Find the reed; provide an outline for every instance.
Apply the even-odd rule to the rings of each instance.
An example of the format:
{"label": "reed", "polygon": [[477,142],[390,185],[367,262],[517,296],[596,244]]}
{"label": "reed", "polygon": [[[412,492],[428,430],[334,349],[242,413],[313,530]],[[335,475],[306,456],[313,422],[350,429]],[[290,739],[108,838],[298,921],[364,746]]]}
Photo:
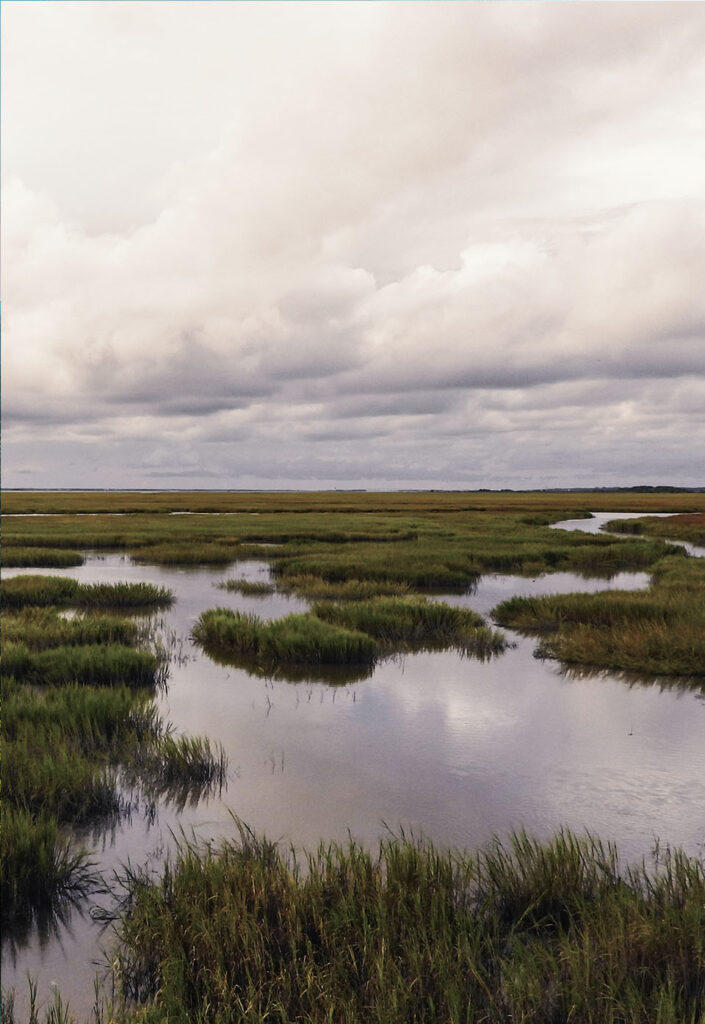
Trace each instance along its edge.
{"label": "reed", "polygon": [[122,777],[128,785],[139,785],[150,799],[160,799],[173,805],[180,811],[187,805],[193,806],[214,794],[220,794],[227,783],[228,759],[221,745],[212,745],[208,739],[200,736],[174,735],[168,732],[159,737],[153,744],[140,747],[123,770]]}
{"label": "reed", "polygon": [[173,602],[173,594],[166,588],[146,583],[126,583],[104,584],[80,584],[77,596],[77,606],[88,609],[120,609],[133,611],[138,610],[168,608]]}
{"label": "reed", "polygon": [[76,597],[79,587],[77,581],[64,577],[22,575],[3,580],[2,587],[2,609],[17,609],[31,606],[36,607],[53,605],[57,607],[66,607]]}
{"label": "reed", "polygon": [[126,687],[97,688],[70,684],[40,691],[8,677],[3,677],[3,739],[7,742],[24,741],[34,752],[58,746],[90,755],[110,756],[117,759],[132,745],[154,741],[164,734],[165,726],[149,696]]}
{"label": "reed", "polygon": [[84,752],[75,752],[55,741],[38,749],[36,743],[24,736],[19,740],[3,742],[2,785],[10,792],[12,805],[37,819],[42,815],[50,815],[60,823],[79,824],[103,818],[114,818],[119,815],[121,807],[114,774],[109,767],[87,758]]}
{"label": "reed", "polygon": [[622,866],[615,850],[594,839],[563,832],[544,844],[521,833],[476,854],[447,852],[405,836],[384,842],[376,855],[354,844],[326,846],[298,860],[241,828],[241,840],[199,848],[184,841],[159,880],[133,871],[122,876],[122,915],[118,924],[119,947],[113,957],[116,979],[125,1000],[140,1005],[135,1018],[148,1024],[163,1020],[208,1022],[265,1021],[349,1022],[410,1021],[504,1024],[509,1020],[615,1024],[623,1021],[701,1024],[705,999],[705,877],[702,864],[676,852],[654,872]]}
{"label": "reed", "polygon": [[[3,891],[3,912],[8,920],[25,922],[49,907],[44,889],[35,890],[22,874],[16,886],[11,880],[29,842],[38,843],[37,865],[27,871],[27,878],[47,865],[46,892],[54,888],[58,906],[67,891],[78,900],[83,890],[85,859],[72,841],[58,831],[61,826],[109,824],[129,813],[132,803],[124,787],[137,788],[151,800],[162,799],[182,808],[186,802],[193,804],[226,785],[227,761],[223,750],[198,737],[173,737],[146,692],[137,693],[125,686],[111,689],[72,685],[40,690],[3,676],[3,743],[2,782],[5,804],[3,819],[3,875],[8,885]],[[61,870],[50,870],[52,862],[65,867],[67,883]]]}

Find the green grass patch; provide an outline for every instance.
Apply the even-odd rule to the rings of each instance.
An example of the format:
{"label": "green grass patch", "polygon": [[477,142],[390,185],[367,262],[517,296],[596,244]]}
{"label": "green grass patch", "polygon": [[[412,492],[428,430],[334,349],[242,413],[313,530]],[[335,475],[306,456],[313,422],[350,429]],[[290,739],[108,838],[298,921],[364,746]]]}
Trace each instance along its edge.
{"label": "green grass patch", "polygon": [[30,651],[38,651],[63,645],[114,644],[134,645],[144,636],[144,629],[132,620],[109,615],[92,614],[80,615],[70,618],[64,618],[52,607],[33,607],[29,606],[16,613],[3,613],[0,617],[0,631],[3,643],[23,643]]}
{"label": "green grass patch", "polygon": [[131,550],[131,554],[134,562],[163,565],[189,566],[210,565],[224,566],[248,556],[240,553],[240,546],[235,544],[201,543],[162,544],[157,544]]}
{"label": "green grass patch", "polygon": [[128,611],[139,611],[166,608],[173,602],[173,596],[168,589],[146,583],[82,584],[72,578],[36,575],[20,575],[2,581],[2,603],[4,609],[50,606],[89,609],[114,609]]}
{"label": "green grass patch", "polygon": [[193,637],[207,650],[211,648],[253,661],[263,667],[284,664],[329,665],[372,664],[377,656],[377,644],[367,635],[328,624],[309,614],[294,614],[269,622],[252,615],[217,607],[202,613],[194,626]]}
{"label": "green grass patch", "polygon": [[481,617],[470,611],[419,598],[376,597],[367,601],[338,603],[320,602],[309,612],[267,622],[254,615],[221,608],[209,610],[201,614],[193,630],[193,637],[206,651],[252,661],[261,667],[284,665],[372,665],[381,657],[408,649],[453,647],[483,658],[501,652],[507,645],[502,635],[486,627]]}
{"label": "green grass patch", "polygon": [[649,590],[639,592],[610,591],[594,594],[573,594],[532,598],[513,598],[498,605],[492,615],[500,624],[531,633],[540,633],[544,636],[536,654],[540,656],[554,657],[568,664],[632,671],[649,675],[673,676],[700,679],[705,675],[705,564],[701,559],[671,558],[657,564]]}
{"label": "green grass patch", "polygon": [[297,860],[241,828],[241,840],[200,848],[184,842],[159,880],[133,870],[122,877],[122,915],[117,926],[119,946],[113,957],[116,981],[126,1001],[138,1004],[141,1022],[305,1021],[356,1024],[410,1021],[467,1024],[504,1024],[508,1021],[574,1022],[578,1024],[614,1024],[618,1021],[699,1024],[705,999],[705,877],[701,863],[674,852],[656,874],[622,866],[615,850],[594,839],[563,832],[544,844],[520,834],[474,855],[444,851],[406,838],[384,842],[375,855],[352,843],[323,847]]}
{"label": "green grass patch", "polygon": [[28,909],[32,918],[44,916],[87,895],[95,888],[96,880],[89,857],[80,849],[76,849],[68,837],[62,833],[55,818],[42,812],[37,817],[11,806],[4,806],[0,837],[1,893],[4,926],[12,926],[20,913],[26,919]]}
{"label": "green grass patch", "polygon": [[342,604],[318,603],[312,607],[311,613],[326,622],[372,636],[388,649],[395,651],[406,648],[453,648],[479,656],[490,656],[505,650],[506,641],[502,634],[488,628],[482,617],[473,611],[417,597],[378,597],[366,601],[348,602]]}
{"label": "green grass patch", "polygon": [[273,594],[276,588],[273,584],[262,581],[252,581],[244,579],[229,579],[217,583],[220,588],[229,592],[239,593],[244,596],[249,596],[253,597],[266,596]]}
{"label": "green grass patch", "polygon": [[14,677],[18,680],[38,685],[59,685],[69,683],[98,686],[127,686],[134,689],[155,687],[162,681],[163,667],[151,652],[132,649],[121,644],[92,644],[54,647],[43,651],[32,651],[23,644],[6,643],[0,656],[0,671]]}
{"label": "green grass patch", "polygon": [[[10,923],[26,923],[53,905],[45,892],[53,888],[57,906],[71,894],[79,899],[87,882],[87,860],[64,829],[68,826],[110,824],[131,811],[129,789],[136,787],[151,800],[162,799],[182,807],[186,801],[193,804],[226,784],[227,761],[221,747],[213,747],[207,739],[172,735],[147,691],[134,691],[125,686],[112,688],[71,685],[39,689],[3,675],[3,741],[2,782],[4,798],[3,831],[3,915]],[[48,880],[34,889],[31,879],[46,867]],[[26,857],[28,869],[17,870],[17,862]],[[36,856],[25,852],[34,841],[37,846]]]}
{"label": "green grass patch", "polygon": [[705,513],[689,513],[669,516],[665,518],[656,518],[650,517],[625,520],[612,520],[606,523],[604,528],[611,532],[629,535],[646,536],[679,540],[701,546],[705,546]]}
{"label": "green grass patch", "polygon": [[2,566],[5,568],[16,567],[69,567],[81,565],[84,561],[84,556],[78,551],[61,548],[14,546],[3,544],[1,555]]}
{"label": "green grass patch", "polygon": [[351,579],[335,583],[323,579],[314,575],[308,574],[299,576],[293,575],[280,576],[278,581],[280,590],[293,593],[302,598],[312,600],[349,600],[358,601],[380,596],[405,596],[411,592],[408,584],[401,582],[377,581],[362,579]]}

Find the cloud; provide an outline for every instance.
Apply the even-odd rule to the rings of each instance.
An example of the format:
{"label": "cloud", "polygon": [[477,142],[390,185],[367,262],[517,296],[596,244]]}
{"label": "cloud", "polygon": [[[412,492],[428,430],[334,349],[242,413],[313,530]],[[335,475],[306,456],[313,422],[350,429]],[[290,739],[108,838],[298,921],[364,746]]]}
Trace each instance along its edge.
{"label": "cloud", "polygon": [[702,382],[705,375],[705,139],[701,130],[705,17],[700,6],[616,5],[299,4],[295,5],[47,3],[40,18],[29,4],[4,11],[4,281],[4,411],[6,479],[30,462],[39,486],[68,472],[71,486],[95,479],[92,460],[106,469],[97,482],[146,485],[152,473],[203,473],[205,481],[398,482],[455,486],[575,484],[577,471],[657,482],[677,470],[682,483],[700,483],[692,440],[702,428]]}

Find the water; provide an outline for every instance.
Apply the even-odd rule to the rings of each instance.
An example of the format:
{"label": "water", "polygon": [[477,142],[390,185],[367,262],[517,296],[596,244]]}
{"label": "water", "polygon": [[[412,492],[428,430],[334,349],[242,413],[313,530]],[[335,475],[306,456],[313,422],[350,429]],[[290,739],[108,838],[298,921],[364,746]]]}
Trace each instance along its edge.
{"label": "water", "polygon": [[[321,839],[346,841],[348,834],[372,845],[390,829],[410,828],[443,844],[472,848],[521,825],[541,837],[564,825],[616,840],[626,859],[648,857],[656,838],[701,854],[705,828],[705,703],[698,692],[608,674],[574,676],[533,657],[534,640],[509,633],[516,646],[487,663],[449,653],[420,653],[382,662],[369,677],[342,686],[257,678],[240,669],[216,665],[188,641],[193,622],[204,608],[221,605],[275,617],[306,608],[306,602],[277,594],[254,599],[215,588],[224,576],[268,581],[270,568],[263,562],[240,563],[228,569],[180,569],[133,565],[128,557],[89,555],[85,565],[62,573],[84,581],[147,581],[172,588],[177,601],[161,622],[165,635],[175,635],[181,656],[172,667],[167,693],[160,697],[163,711],[180,731],[205,734],[224,745],[232,766],[227,791],[179,814],[162,804],[153,824],[140,815],[91,842],[107,874],[127,861],[158,866],[180,826],[207,838],[233,833],[232,812],[261,834],[301,846],[314,846]],[[110,942],[89,915],[74,914],[55,934],[14,949],[6,939],[3,949],[3,987],[17,987],[20,1013],[29,970],[46,999],[53,982],[81,1016],[91,1011],[95,961],[103,963],[99,947]],[[485,575],[471,593],[443,598],[485,613],[506,596],[647,586],[646,573],[622,573],[608,581],[558,573],[537,578]],[[560,526],[581,529],[600,527],[591,519]]]}

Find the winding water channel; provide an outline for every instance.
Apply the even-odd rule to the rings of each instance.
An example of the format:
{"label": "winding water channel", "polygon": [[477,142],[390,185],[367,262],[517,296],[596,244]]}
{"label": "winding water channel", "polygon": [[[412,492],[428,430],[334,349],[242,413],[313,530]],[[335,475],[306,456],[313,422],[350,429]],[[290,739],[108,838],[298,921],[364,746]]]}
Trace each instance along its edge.
{"label": "winding water channel", "polygon": [[[136,565],[126,556],[89,554],[84,565],[61,573],[85,581],[148,581],[171,588],[177,600],[160,625],[175,650],[167,691],[159,698],[162,710],[178,731],[204,734],[225,747],[231,765],[227,790],[182,812],[162,803],[154,819],[139,813],[107,833],[85,837],[107,875],[124,863],[159,865],[179,828],[209,838],[232,832],[232,812],[258,833],[303,847],[351,836],[369,845],[399,826],[448,845],[472,848],[520,826],[545,837],[564,825],[615,840],[626,859],[648,857],[657,839],[701,855],[705,826],[705,704],[701,693],[656,681],[639,681],[608,673],[567,674],[556,663],[533,658],[535,641],[508,632],[516,646],[487,663],[450,653],[418,653],[380,663],[369,677],[338,686],[312,682],[271,681],[214,663],[189,642],[193,621],[204,608],[222,604],[272,618],[308,607],[306,602],[278,594],[252,599],[214,588],[224,576],[269,580],[269,567],[263,562],[238,563],[227,570],[185,570]],[[89,914],[74,913],[52,933],[17,945],[3,938],[3,988],[16,987],[20,1014],[29,971],[45,999],[54,983],[80,1017],[91,1010],[96,962],[102,965],[101,944],[110,942]],[[442,598],[485,613],[508,596],[646,587],[645,573],[622,573],[608,581],[558,573],[539,577],[484,576],[470,593]],[[614,513],[557,525],[562,528],[595,530]]]}

